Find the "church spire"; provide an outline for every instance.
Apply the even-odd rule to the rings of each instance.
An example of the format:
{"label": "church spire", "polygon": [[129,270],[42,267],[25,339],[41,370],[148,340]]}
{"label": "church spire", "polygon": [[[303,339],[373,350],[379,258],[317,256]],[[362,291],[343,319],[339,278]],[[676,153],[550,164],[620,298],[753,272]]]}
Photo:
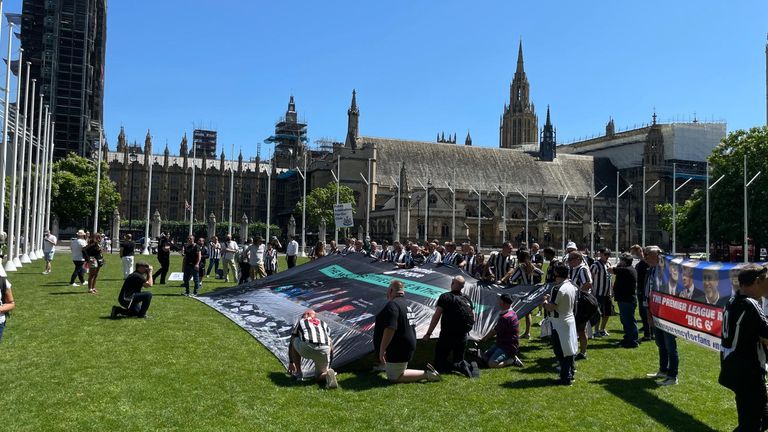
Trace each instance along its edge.
{"label": "church spire", "polygon": [[517,65],[515,74],[515,78],[518,78],[519,75],[523,77],[525,76],[524,65],[523,52],[522,43],[522,39],[520,39],[519,44],[518,52]]}
{"label": "church spire", "polygon": [[543,161],[553,161],[556,156],[556,134],[552,125],[550,115],[550,109],[547,105],[547,113],[545,125],[542,131],[539,149],[539,159]]}
{"label": "church spire", "polygon": [[297,118],[297,114],[295,106],[294,97],[292,94],[289,99],[289,101],[288,108],[286,112],[285,117],[286,122],[292,123],[296,123],[298,119]]}
{"label": "church spire", "polygon": [[350,107],[348,111],[348,128],[345,146],[357,149],[357,139],[359,132],[359,110],[357,106],[356,99],[356,92],[353,88],[352,99]]}

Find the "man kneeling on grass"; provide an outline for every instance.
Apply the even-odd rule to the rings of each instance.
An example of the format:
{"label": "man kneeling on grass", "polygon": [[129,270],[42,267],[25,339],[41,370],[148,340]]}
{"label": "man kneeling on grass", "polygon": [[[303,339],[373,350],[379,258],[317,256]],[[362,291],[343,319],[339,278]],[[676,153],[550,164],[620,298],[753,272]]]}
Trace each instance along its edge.
{"label": "man kneeling on grass", "polygon": [[113,306],[110,317],[114,319],[121,315],[131,317],[145,318],[153,296],[151,292],[141,292],[143,287],[152,287],[153,283],[153,269],[147,262],[138,262],[135,266],[135,271],[128,276],[124,281],[118,297],[118,301],[122,307]]}
{"label": "man kneeling on grass", "polygon": [[324,381],[329,389],[337,387],[336,372],[329,367],[333,347],[330,333],[326,323],[318,319],[314,310],[308,309],[303,314],[295,326],[289,342],[289,372],[297,379],[301,379],[301,358],[303,357],[313,361],[315,366],[315,378],[320,382]]}
{"label": "man kneeling on grass", "polygon": [[486,335],[481,339],[481,343],[496,336],[496,343],[483,353],[483,357],[489,368],[499,368],[509,366],[515,366],[522,367],[524,363],[516,356],[519,352],[519,322],[515,311],[510,308],[513,301],[509,294],[505,293],[500,295],[498,304],[500,309],[499,316],[495,327]]}
{"label": "man kneeling on grass", "polygon": [[416,370],[407,368],[408,362],[412,360],[416,346],[416,336],[414,324],[414,315],[408,303],[404,298],[405,293],[403,282],[394,279],[389,285],[387,293],[388,302],[383,309],[376,317],[374,331],[374,350],[378,355],[380,365],[385,368],[387,378],[390,382],[399,383],[426,381],[440,381],[440,376],[431,365],[427,364],[427,370]]}

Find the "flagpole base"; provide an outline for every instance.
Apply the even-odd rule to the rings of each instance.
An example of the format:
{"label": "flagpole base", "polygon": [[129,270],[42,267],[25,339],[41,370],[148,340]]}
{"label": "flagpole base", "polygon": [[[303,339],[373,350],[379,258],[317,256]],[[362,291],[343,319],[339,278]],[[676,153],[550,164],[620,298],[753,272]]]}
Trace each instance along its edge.
{"label": "flagpole base", "polygon": [[13,261],[12,259],[8,259],[5,264],[4,267],[5,271],[8,272],[13,272],[17,271],[17,267],[15,266]]}
{"label": "flagpole base", "polygon": [[44,257],[44,253],[42,249],[38,249],[36,253],[38,259]]}
{"label": "flagpole base", "polygon": [[20,260],[22,264],[28,264],[32,263],[30,256],[25,253],[21,256]]}
{"label": "flagpole base", "polygon": [[33,261],[37,260],[39,258],[34,250],[29,253],[29,258]]}
{"label": "flagpole base", "polygon": [[13,263],[17,268],[21,268],[22,267],[22,263],[18,256],[17,256],[13,258]]}
{"label": "flagpole base", "polygon": [[147,256],[151,254],[150,253],[148,249],[148,248],[147,249],[146,247],[142,250],[141,255]]}

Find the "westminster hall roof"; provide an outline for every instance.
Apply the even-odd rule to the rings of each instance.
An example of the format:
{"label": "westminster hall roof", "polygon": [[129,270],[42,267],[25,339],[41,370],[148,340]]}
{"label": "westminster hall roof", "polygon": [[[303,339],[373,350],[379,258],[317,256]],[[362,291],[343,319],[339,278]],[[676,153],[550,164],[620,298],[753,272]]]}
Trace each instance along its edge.
{"label": "westminster hall roof", "polygon": [[552,196],[564,195],[567,191],[571,196],[585,196],[593,192],[592,177],[594,171],[597,190],[608,184],[607,195],[615,190],[615,169],[607,160],[588,156],[558,153],[554,161],[540,161],[535,153],[520,150],[459,145],[454,144],[371,137],[358,137],[358,143],[374,144],[377,150],[376,163],[376,180],[380,186],[392,186],[392,179],[398,180],[401,164],[405,164],[407,182],[411,188],[420,188],[417,179],[426,184],[430,180],[435,188],[445,188],[447,182],[460,190],[468,190],[472,187],[479,191],[495,191],[498,185],[504,192],[515,193],[516,186],[524,193],[526,189],[532,194],[540,194],[543,190],[545,195]]}

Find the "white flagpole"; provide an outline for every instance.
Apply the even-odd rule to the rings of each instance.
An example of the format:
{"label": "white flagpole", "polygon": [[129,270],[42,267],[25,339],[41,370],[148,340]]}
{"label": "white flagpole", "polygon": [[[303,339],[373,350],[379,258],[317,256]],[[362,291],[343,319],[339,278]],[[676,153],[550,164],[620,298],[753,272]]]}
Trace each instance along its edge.
{"label": "white flagpole", "polygon": [[[230,200],[229,207],[229,223],[228,234],[231,235],[233,227],[233,200],[234,178],[234,165],[233,160],[230,164],[230,181],[229,202]],[[231,154],[233,159],[234,151],[234,146],[232,143],[231,148]],[[246,239],[241,239],[244,244]]]}
{"label": "white flagpole", "polygon": [[495,186],[496,189],[501,196],[503,200],[503,205],[502,224],[503,222],[502,231],[502,244],[506,242],[507,227],[506,216],[506,205],[507,197],[506,193],[502,192],[499,186]]}
{"label": "white flagpole", "polygon": [[149,228],[151,200],[152,190],[152,174],[154,162],[151,152],[148,159],[149,161],[148,180],[147,201],[145,219],[145,227],[144,244],[142,252],[142,255],[150,255],[149,244],[150,244],[149,237]]}
{"label": "white flagpole", "polygon": [[45,226],[50,227],[52,196],[52,177],[53,161],[55,142],[54,136],[56,123],[53,119],[52,113],[48,113],[50,124],[48,138],[49,143],[48,164],[48,175],[46,189],[47,199],[46,197],[45,216]]}
{"label": "white flagpole", "polygon": [[[44,212],[46,188],[47,184],[49,151],[48,141],[49,125],[48,111],[49,107],[45,104],[45,115],[41,118],[43,126],[42,135],[39,136],[39,152],[43,153],[39,168],[40,174],[37,197],[38,201],[36,210],[38,231],[40,235],[38,236],[37,253],[38,257],[43,257],[42,244],[42,232],[46,229],[51,229],[45,225]],[[41,116],[43,111],[41,104]]]}
{"label": "white flagpole", "polygon": [[[19,189],[17,207],[17,219],[18,221],[16,230],[17,236],[17,254],[20,265],[32,263],[27,254],[29,237],[27,230],[23,230],[24,240],[24,249],[21,248],[22,231],[22,227],[25,218],[22,217],[26,212],[28,216],[28,204],[24,207],[25,183],[25,173],[28,180],[29,178],[30,164],[25,161],[31,158],[31,149],[27,157],[27,121],[29,106],[29,79],[31,62],[27,61],[26,64],[24,101],[21,143],[22,150],[20,160],[21,166],[19,176]],[[28,188],[26,196],[28,197]],[[34,101],[34,93],[32,98]]]}
{"label": "white flagpole", "polygon": [[[302,237],[301,256],[306,258],[306,203],[307,181],[306,177],[307,173],[307,150],[304,153],[304,167],[302,175],[303,183],[303,191],[302,214]],[[369,160],[369,177],[370,175],[370,158]],[[324,241],[324,238],[319,240]]]}
{"label": "white flagpole", "polygon": [[32,200],[32,154],[34,150],[34,123],[36,84],[36,80],[32,79],[31,104],[31,108],[28,115],[30,119],[29,132],[27,168],[27,177],[24,212],[25,212],[24,221],[24,231],[25,239],[24,252],[21,259],[23,263],[30,263],[37,258],[34,249],[34,242],[35,234],[30,232],[30,225],[34,231],[34,225],[31,225],[32,213],[33,212],[31,198]]}
{"label": "white flagpole", "polygon": [[[7,175],[8,143],[9,124],[10,92],[11,60],[12,50],[13,30],[14,24],[9,21],[8,30],[8,39],[5,87],[3,124],[2,145],[2,159],[0,165],[0,179],[5,179]],[[4,235],[6,243],[9,238],[5,229],[6,181],[0,182],[0,230]]]}
{"label": "white flagpole", "polygon": [[196,159],[196,145],[193,144],[192,170],[191,193],[190,218],[189,235],[193,235],[194,213],[195,186],[195,181]]}
{"label": "white flagpole", "polygon": [[570,194],[567,190],[566,194],[563,199],[562,204],[562,248],[564,255],[566,248],[566,240],[567,242],[566,235],[566,202]]}
{"label": "white flagpole", "polygon": [[19,48],[19,68],[17,77],[15,110],[16,110],[14,125],[14,136],[12,144],[13,152],[13,162],[11,172],[10,219],[9,219],[8,252],[7,260],[5,267],[5,271],[16,271],[21,265],[20,261],[17,256],[17,243],[18,239],[16,236],[16,197],[17,193],[16,189],[18,161],[18,146],[19,124],[21,93],[21,70],[23,63],[23,48]]}
{"label": "white flagpole", "polygon": [[30,253],[30,259],[35,260],[42,258],[42,254],[38,253],[38,245],[40,241],[41,233],[38,224],[38,201],[39,187],[40,157],[43,148],[41,138],[41,129],[43,101],[43,96],[41,92],[39,96],[40,102],[38,109],[38,114],[36,140],[36,154],[34,179],[33,184],[32,207],[32,235],[34,240],[32,243],[32,250]]}
{"label": "white flagpole", "polygon": [[271,200],[271,177],[272,161],[270,160],[269,166],[267,170],[267,205],[266,220],[265,237],[265,241],[269,241],[270,222]]}

